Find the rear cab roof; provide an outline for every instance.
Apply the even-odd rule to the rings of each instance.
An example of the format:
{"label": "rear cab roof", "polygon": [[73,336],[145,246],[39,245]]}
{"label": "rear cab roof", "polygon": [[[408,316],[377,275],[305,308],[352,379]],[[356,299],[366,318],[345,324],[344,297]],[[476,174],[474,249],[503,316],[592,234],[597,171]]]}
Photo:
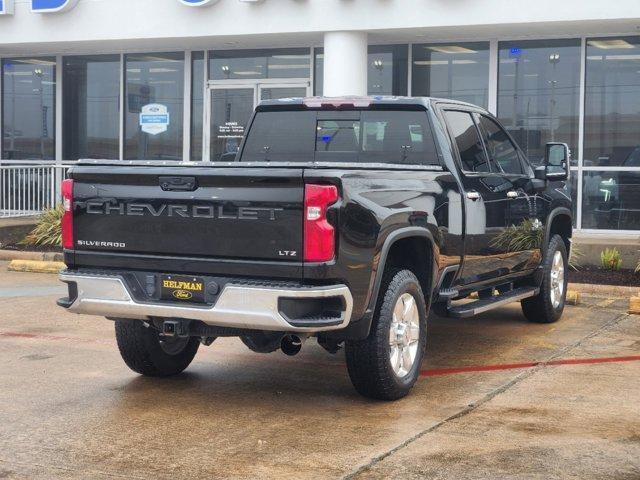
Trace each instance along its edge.
{"label": "rear cab roof", "polygon": [[436,103],[442,103],[453,104],[468,107],[481,108],[472,104],[456,100],[433,97],[382,96],[349,96],[333,97],[313,96],[315,97],[295,98],[287,98],[272,100],[262,100],[256,108],[256,111],[281,110],[291,108],[296,109],[337,109],[335,110],[364,109],[375,108],[380,106],[385,107],[396,106],[400,108],[415,107],[429,109]]}

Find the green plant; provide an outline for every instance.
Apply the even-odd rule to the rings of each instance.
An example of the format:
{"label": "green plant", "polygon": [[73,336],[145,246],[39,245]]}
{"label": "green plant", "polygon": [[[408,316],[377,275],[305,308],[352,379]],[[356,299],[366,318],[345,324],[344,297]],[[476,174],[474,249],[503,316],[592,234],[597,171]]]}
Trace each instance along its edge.
{"label": "green plant", "polygon": [[607,248],[601,252],[601,265],[603,269],[615,271],[620,269],[622,264],[621,256],[616,247],[611,249]]}
{"label": "green plant", "polygon": [[60,206],[47,210],[42,214],[33,230],[29,233],[21,243],[22,245],[55,246],[61,246],[62,238],[61,222],[64,210],[61,204]]}
{"label": "green plant", "polygon": [[568,260],[569,267],[578,272],[582,267],[580,260],[584,255],[583,251],[576,245],[572,243],[571,247],[571,251],[569,261]]}
{"label": "green plant", "polygon": [[517,225],[512,225],[499,234],[492,243],[492,246],[508,252],[515,252],[525,250],[530,250],[540,248],[543,240],[543,229],[533,220],[526,219]]}

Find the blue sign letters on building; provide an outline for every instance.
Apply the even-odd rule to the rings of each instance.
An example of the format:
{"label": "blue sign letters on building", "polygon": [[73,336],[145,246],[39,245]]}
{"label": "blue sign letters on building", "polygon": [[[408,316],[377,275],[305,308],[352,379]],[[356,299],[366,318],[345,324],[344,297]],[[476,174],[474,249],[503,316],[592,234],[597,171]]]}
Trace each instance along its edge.
{"label": "blue sign letters on building", "polygon": [[[52,13],[68,11],[76,6],[79,0],[30,0],[31,6],[31,11],[35,13]],[[0,0],[0,15],[12,15],[14,12],[14,4],[15,0]],[[179,0],[182,4],[193,7],[209,6],[218,2],[220,0]],[[262,0],[239,0],[241,1],[251,3],[257,3]]]}
{"label": "blue sign letters on building", "polygon": [[77,4],[78,0],[31,0],[31,11],[35,13],[50,13],[61,12],[69,10],[73,8]]}
{"label": "blue sign letters on building", "polygon": [[180,0],[180,2],[188,6],[196,6],[196,7],[212,5],[212,4],[217,3],[218,0]]}

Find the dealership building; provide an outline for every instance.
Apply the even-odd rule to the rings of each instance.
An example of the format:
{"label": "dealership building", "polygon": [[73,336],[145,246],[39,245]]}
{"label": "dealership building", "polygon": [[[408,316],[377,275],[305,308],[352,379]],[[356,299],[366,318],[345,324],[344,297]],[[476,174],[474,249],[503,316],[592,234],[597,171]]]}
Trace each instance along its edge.
{"label": "dealership building", "polygon": [[640,0],[561,0],[171,0],[0,0],[1,113],[0,164],[21,160],[64,163],[84,158],[212,161],[236,150],[253,107],[261,100],[295,96],[384,95],[437,96],[467,101],[485,107],[499,117],[534,163],[541,161],[546,141],[568,142],[573,154],[571,182],[575,205],[575,225],[582,237],[637,241],[640,234]]}

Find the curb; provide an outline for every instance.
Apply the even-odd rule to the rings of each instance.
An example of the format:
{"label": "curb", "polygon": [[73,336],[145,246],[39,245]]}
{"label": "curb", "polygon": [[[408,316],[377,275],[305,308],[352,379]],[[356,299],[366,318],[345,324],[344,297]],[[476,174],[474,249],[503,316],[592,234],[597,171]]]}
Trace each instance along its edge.
{"label": "curb", "polygon": [[0,261],[25,260],[36,261],[63,262],[63,254],[55,252],[33,252],[29,251],[7,250],[0,250]]}
{"label": "curb", "polygon": [[21,260],[20,260],[12,260],[7,267],[9,271],[36,273],[53,273],[55,274],[66,267],[64,263],[60,262],[52,261]]}
{"label": "curb", "polygon": [[568,287],[570,291],[576,291],[586,295],[614,298],[627,298],[636,296],[640,296],[640,287],[619,286],[609,285],[590,284],[570,283]]}

